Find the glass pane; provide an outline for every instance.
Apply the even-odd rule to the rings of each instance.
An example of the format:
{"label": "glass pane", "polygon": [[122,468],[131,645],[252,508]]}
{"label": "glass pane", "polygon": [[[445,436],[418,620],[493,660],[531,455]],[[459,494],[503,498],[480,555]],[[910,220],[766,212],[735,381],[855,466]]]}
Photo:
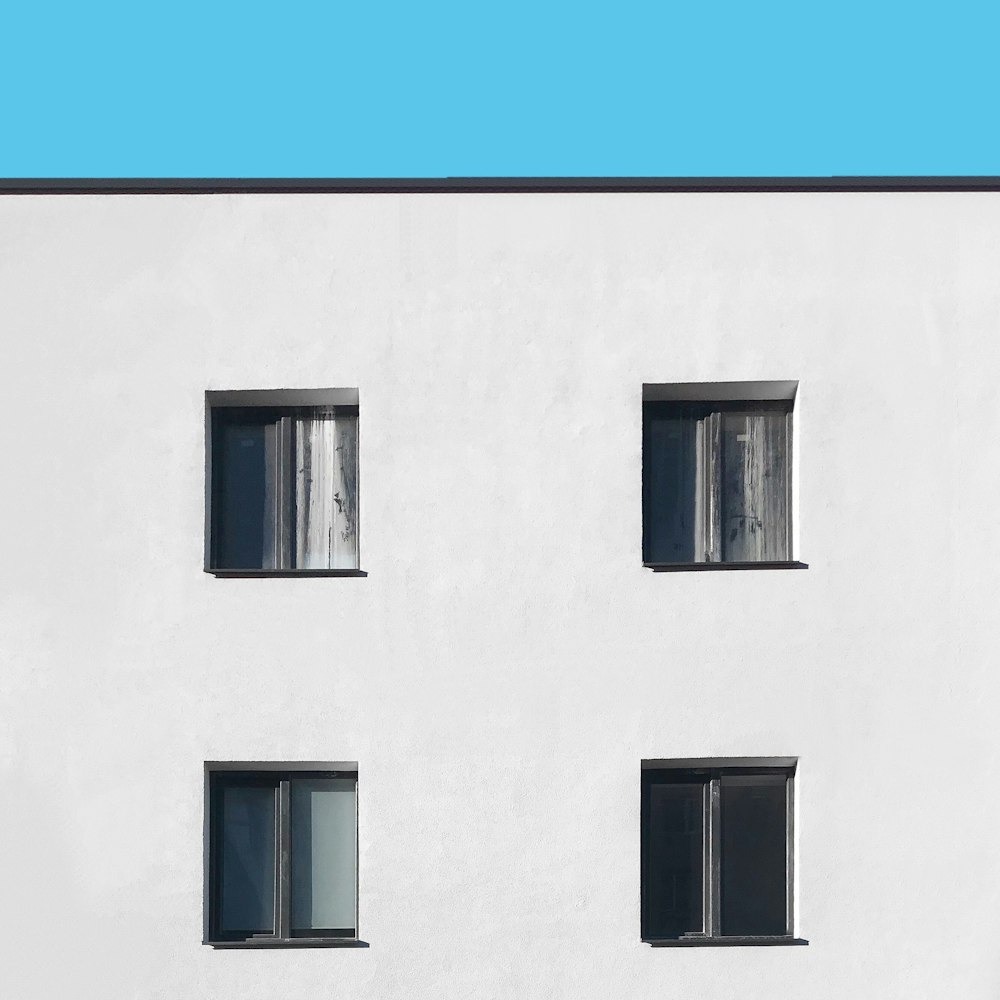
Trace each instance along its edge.
{"label": "glass pane", "polygon": [[723,412],[722,449],[723,453],[722,518],[721,524],[723,561],[777,561],[789,559],[787,501],[788,503],[787,416],[784,411]]}
{"label": "glass pane", "polygon": [[221,799],[222,814],[221,823],[220,931],[225,935],[238,936],[274,932],[275,850],[275,787],[235,786],[223,787]]}
{"label": "glass pane", "polygon": [[294,779],[291,786],[291,849],[292,933],[338,930],[353,935],[355,927],[357,871],[356,865],[356,783],[353,779]]}
{"label": "glass pane", "polygon": [[296,485],[296,567],[315,569],[335,568],[350,569],[358,567],[357,512],[357,417],[319,413],[295,419]]}
{"label": "glass pane", "polygon": [[214,565],[219,568],[234,569],[263,568],[273,552],[273,521],[268,525],[266,512],[268,472],[273,463],[273,433],[264,421],[253,422],[216,412],[213,452],[213,531]]}
{"label": "glass pane", "polygon": [[669,938],[703,930],[703,846],[705,785],[701,783],[654,784],[650,784],[648,841],[646,849],[645,918],[644,932],[647,937]]}
{"label": "glass pane", "polygon": [[752,776],[723,776],[721,780],[721,930],[724,935],[778,935],[787,933],[786,862],[786,775],[756,775]]}
{"label": "glass pane", "polygon": [[647,562],[692,562],[696,557],[696,419],[677,416],[675,408],[672,415],[661,406],[647,402],[644,406],[644,437],[643,458],[644,506],[643,559]]}

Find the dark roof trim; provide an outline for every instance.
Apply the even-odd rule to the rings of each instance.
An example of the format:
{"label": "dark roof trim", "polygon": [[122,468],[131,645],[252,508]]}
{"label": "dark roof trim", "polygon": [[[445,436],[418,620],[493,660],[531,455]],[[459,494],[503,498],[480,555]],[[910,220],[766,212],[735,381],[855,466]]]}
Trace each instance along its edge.
{"label": "dark roof trim", "polygon": [[406,178],[13,178],[0,178],[0,194],[207,194],[230,193],[504,193],[587,192],[837,192],[1000,191],[1000,176],[964,176],[944,177],[893,176],[845,177],[616,177]]}

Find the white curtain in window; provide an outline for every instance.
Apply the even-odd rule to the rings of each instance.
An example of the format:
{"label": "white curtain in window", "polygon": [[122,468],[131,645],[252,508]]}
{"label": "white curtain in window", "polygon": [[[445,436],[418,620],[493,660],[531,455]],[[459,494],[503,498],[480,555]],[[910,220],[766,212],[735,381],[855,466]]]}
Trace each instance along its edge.
{"label": "white curtain in window", "polygon": [[357,502],[357,416],[336,416],[332,413],[319,413],[295,419],[295,471],[296,567],[302,569],[353,569],[358,567]]}
{"label": "white curtain in window", "polygon": [[787,434],[788,416],[782,412],[735,412],[723,414],[723,471],[721,525],[723,558],[727,561],[752,561],[785,560],[789,558],[788,516]]}

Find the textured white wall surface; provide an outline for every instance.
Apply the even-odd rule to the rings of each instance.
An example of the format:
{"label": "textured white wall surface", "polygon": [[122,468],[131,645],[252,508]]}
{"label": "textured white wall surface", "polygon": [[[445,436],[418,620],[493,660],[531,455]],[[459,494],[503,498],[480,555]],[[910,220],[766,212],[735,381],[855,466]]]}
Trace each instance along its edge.
{"label": "textured white wall surface", "polygon": [[[3,422],[0,726],[0,995],[7,1000],[67,998],[478,1000],[704,1000],[994,998],[1000,995],[1000,763],[997,595],[1000,590],[1000,193],[11,196],[0,199]],[[639,822],[641,758],[798,755],[797,929],[808,947],[654,949],[639,941]],[[641,566],[641,383],[798,378],[797,553],[809,570],[654,574]],[[203,572],[205,389],[358,386],[360,393],[360,547],[365,579],[218,579]],[[204,760],[358,760],[361,949],[216,951],[201,944]]]}

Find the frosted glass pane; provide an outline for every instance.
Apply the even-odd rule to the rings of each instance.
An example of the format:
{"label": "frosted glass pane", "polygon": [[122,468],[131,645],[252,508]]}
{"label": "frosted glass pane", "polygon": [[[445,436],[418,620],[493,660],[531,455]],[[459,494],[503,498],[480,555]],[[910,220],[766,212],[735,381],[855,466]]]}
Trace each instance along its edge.
{"label": "frosted glass pane", "polygon": [[231,786],[222,790],[222,838],[220,929],[223,934],[238,934],[244,937],[254,933],[274,933],[275,845],[275,789],[271,787]]}
{"label": "frosted glass pane", "polygon": [[292,885],[292,932],[325,929],[344,930],[354,934],[356,906],[356,784],[354,779],[296,779],[291,785]]}
{"label": "frosted glass pane", "polygon": [[357,416],[318,415],[297,418],[295,422],[295,487],[296,567],[306,569],[349,569],[358,567],[357,524]]}

